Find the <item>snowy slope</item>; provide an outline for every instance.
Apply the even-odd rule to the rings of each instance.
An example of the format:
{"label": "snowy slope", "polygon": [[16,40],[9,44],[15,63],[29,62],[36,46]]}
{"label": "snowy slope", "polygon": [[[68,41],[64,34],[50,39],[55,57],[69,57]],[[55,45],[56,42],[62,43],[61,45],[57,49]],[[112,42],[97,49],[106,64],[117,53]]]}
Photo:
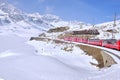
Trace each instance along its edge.
{"label": "snowy slope", "polygon": [[66,45],[55,45],[52,43],[51,42],[47,44],[46,42],[30,41],[28,43],[28,38],[19,37],[15,35],[11,34],[13,35],[8,34],[10,35],[0,35],[0,58],[0,80],[102,80],[119,80],[120,76],[119,77],[120,72],[119,71],[120,69],[119,64],[117,64],[107,69],[102,69],[100,70],[94,66],[91,65],[90,62],[96,62],[92,57],[85,55],[85,53],[81,50],[75,46],[72,52],[67,52],[60,49]]}
{"label": "snowy slope", "polygon": [[[112,39],[110,38],[120,39],[120,20],[117,20],[116,22],[116,26],[114,26],[114,22],[112,21],[113,22],[108,22],[95,25],[94,29],[95,28],[98,29],[100,33],[99,37],[98,35],[97,37],[101,39],[101,38],[104,39]],[[108,31],[113,31],[111,32]],[[113,33],[112,34],[112,32],[113,32]],[[113,35],[113,36],[112,37],[112,35]]]}
{"label": "snowy slope", "polygon": [[[96,67],[90,64],[90,62],[92,62],[97,64],[97,61],[92,58],[93,57],[84,54],[86,53],[79,48],[74,46],[73,51],[67,52],[62,49],[67,46],[69,46],[65,44],[63,45],[58,44],[58,45],[51,43],[53,42],[46,43],[48,42],[29,41],[30,37],[33,36],[37,36],[41,33],[44,32],[50,28],[54,27],[65,26],[70,26],[70,30],[86,29],[91,28],[91,25],[80,22],[72,21],[71,22],[63,21],[57,16],[51,15],[40,15],[39,13],[29,14],[25,13],[20,10],[16,9],[15,7],[8,3],[3,0],[0,0],[0,80],[102,80],[119,80],[120,78],[119,73],[120,75],[120,64],[113,65],[112,67],[105,69],[99,69]],[[103,33],[102,30],[111,29],[110,23],[105,23],[103,24],[97,25],[97,27],[96,28],[100,30],[102,34],[97,37],[101,37],[104,35],[104,31]],[[118,24],[114,29],[118,30],[119,33],[119,22]],[[107,27],[101,27],[101,25],[107,25]],[[107,38],[106,35],[105,38]]]}
{"label": "snowy slope", "polygon": [[[43,32],[48,30],[49,28],[54,27],[54,26],[48,23],[42,18],[45,16],[40,17],[42,16],[38,13],[29,14],[24,12],[23,12],[7,2],[3,0],[0,0],[0,27],[4,28],[5,26],[5,29],[17,31],[20,30],[22,32],[23,29],[23,32],[26,31],[30,33],[31,31],[32,33],[32,29],[37,31],[38,30],[40,31],[38,32]],[[7,27],[7,26],[11,26],[12,27]],[[1,33],[3,31],[2,29]]]}
{"label": "snowy slope", "polygon": [[70,30],[79,30],[91,28],[93,26],[91,24],[83,23],[85,22],[72,21],[67,21],[61,20],[57,22],[54,22],[50,23],[56,27],[66,27],[64,26],[70,27]]}
{"label": "snowy slope", "polygon": [[[12,28],[15,32],[15,29],[17,32],[18,28],[20,28],[21,33],[23,29],[23,34],[25,30],[26,31],[30,33],[31,31],[32,33],[32,28],[34,31],[35,29],[40,31],[38,32],[44,32],[50,29],[51,28],[58,27],[62,27],[66,26],[70,27],[70,31],[71,30],[85,29],[92,26],[90,24],[82,23],[84,22],[72,21],[65,21],[60,18],[60,17],[50,14],[40,15],[42,14],[36,13],[26,13],[18,9],[12,5],[7,2],[3,0],[0,0],[0,27],[8,26],[12,26]],[[10,30],[12,29],[8,27],[8,30]],[[17,26],[17,30],[16,29]],[[7,27],[6,28],[7,30]]]}

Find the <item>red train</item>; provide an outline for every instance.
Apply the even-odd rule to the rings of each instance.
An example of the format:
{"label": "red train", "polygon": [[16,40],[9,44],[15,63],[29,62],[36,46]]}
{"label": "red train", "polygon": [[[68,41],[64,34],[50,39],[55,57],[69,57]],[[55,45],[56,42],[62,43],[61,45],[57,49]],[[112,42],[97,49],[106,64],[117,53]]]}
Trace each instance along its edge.
{"label": "red train", "polygon": [[108,48],[115,49],[120,51],[120,40],[112,39],[87,39],[79,38],[67,37],[68,38],[64,38],[64,40],[69,41],[75,42],[79,42],[89,44],[100,46],[107,47]]}

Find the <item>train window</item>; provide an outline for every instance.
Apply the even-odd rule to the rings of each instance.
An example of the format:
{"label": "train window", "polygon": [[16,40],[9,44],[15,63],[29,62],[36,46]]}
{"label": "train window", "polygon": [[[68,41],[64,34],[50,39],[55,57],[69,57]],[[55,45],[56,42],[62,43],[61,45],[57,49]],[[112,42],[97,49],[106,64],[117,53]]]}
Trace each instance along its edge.
{"label": "train window", "polygon": [[103,43],[106,44],[114,44],[118,41],[115,39],[106,39],[108,40],[103,40]]}
{"label": "train window", "polygon": [[101,40],[98,39],[89,39],[89,41],[95,41],[96,42]]}

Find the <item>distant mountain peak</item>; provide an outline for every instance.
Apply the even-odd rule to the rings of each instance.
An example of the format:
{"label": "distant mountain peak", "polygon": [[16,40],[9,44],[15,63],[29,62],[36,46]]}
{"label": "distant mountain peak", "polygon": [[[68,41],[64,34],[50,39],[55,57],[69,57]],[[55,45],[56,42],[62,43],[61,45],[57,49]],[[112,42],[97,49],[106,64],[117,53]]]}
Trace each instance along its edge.
{"label": "distant mountain peak", "polygon": [[37,12],[35,13],[26,13],[21,10],[20,10],[11,4],[9,3],[5,0],[0,0],[0,26],[9,25],[17,25],[12,29],[11,30],[15,29],[13,30],[16,30],[16,26],[18,27],[22,27],[26,29],[34,28],[38,30],[41,30],[46,31],[51,28],[56,27],[63,26],[67,26],[72,27],[73,30],[76,26],[77,29],[82,27],[85,26],[86,26],[85,23],[74,21],[64,21],[58,16],[52,14],[48,14],[42,15]]}
{"label": "distant mountain peak", "polygon": [[5,0],[0,0],[0,25],[4,25],[12,23],[15,24],[13,23],[17,24],[16,23],[21,21],[32,25],[33,26],[40,27],[44,27],[45,29],[45,26],[48,30],[49,27],[54,27],[50,24],[46,22],[48,21],[46,21],[42,18],[43,16],[38,13],[29,14],[22,11],[18,9],[11,4],[9,3]]}
{"label": "distant mountain peak", "polygon": [[42,16],[42,19],[49,23],[54,22],[58,22],[62,20],[59,16],[54,15],[50,14],[46,14]]}

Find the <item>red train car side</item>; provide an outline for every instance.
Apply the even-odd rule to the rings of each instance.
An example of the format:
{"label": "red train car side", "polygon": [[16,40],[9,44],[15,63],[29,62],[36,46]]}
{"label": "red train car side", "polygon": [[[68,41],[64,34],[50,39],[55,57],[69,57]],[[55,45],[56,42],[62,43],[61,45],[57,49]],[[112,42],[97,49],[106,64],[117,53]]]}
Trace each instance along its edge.
{"label": "red train car side", "polygon": [[95,45],[104,47],[118,50],[120,51],[120,40],[112,39],[108,39],[104,40],[100,39],[87,39],[74,37],[68,37],[63,39],[67,41],[78,42],[85,43]]}
{"label": "red train car side", "polygon": [[88,43],[93,45],[102,46],[102,40],[96,39],[88,39]]}
{"label": "red train car side", "polygon": [[77,42],[88,43],[88,39],[78,38],[74,38],[74,41]]}
{"label": "red train car side", "polygon": [[120,40],[113,39],[109,39],[107,40],[103,40],[102,45],[103,46],[108,48],[120,50]]}
{"label": "red train car side", "polygon": [[117,50],[119,50],[120,52],[120,40],[118,40],[117,43]]}

